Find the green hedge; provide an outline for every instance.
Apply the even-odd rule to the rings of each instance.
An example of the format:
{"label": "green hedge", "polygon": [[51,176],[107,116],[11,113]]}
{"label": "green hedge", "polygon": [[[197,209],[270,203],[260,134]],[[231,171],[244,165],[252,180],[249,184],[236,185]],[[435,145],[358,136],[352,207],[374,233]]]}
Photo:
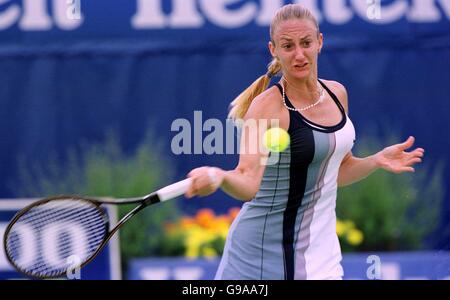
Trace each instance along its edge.
{"label": "green hedge", "polygon": [[[426,239],[439,226],[442,215],[441,210],[444,196],[443,167],[442,163],[432,168],[427,164],[426,153],[423,164],[416,165],[416,172],[412,173],[393,174],[380,169],[363,180],[338,190],[337,211],[337,218],[352,220],[355,224],[364,234],[364,241],[359,246],[352,246],[342,241],[343,251],[384,251],[417,250],[427,248]],[[374,139],[365,138],[359,141],[360,147],[355,151],[354,156],[364,157],[374,153],[382,148],[381,144],[386,145],[397,143],[401,140],[391,137],[386,144]]]}

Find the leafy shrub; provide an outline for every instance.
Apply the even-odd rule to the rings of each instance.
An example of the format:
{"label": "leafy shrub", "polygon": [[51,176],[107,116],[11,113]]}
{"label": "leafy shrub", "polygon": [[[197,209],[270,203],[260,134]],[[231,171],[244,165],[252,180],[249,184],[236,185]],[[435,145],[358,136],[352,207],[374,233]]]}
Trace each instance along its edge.
{"label": "leafy shrub", "polygon": [[[384,251],[413,250],[424,249],[426,237],[435,230],[439,224],[441,207],[444,195],[443,176],[443,165],[438,165],[432,172],[430,167],[424,163],[418,165],[415,173],[393,174],[380,169],[361,181],[349,186],[340,188],[338,192],[337,209],[338,218],[351,220],[363,233],[364,239],[360,245],[351,245],[342,239],[341,242],[343,251]],[[363,157],[379,151],[381,143],[374,139],[362,139],[359,145],[365,145],[358,149],[356,156]],[[389,144],[398,143],[399,139],[389,138]]]}

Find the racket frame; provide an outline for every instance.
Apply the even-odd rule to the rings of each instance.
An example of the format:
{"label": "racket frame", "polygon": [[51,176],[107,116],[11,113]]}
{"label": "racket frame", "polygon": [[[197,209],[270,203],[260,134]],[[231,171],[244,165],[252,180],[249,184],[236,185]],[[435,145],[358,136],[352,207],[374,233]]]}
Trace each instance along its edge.
{"label": "racket frame", "polygon": [[[26,206],[17,213],[14,216],[6,228],[3,237],[3,244],[6,258],[13,267],[18,271],[30,277],[42,279],[61,278],[68,271],[43,276],[31,273],[21,268],[11,259],[7,246],[7,238],[12,228],[21,217],[35,207],[37,207],[52,201],[74,200],[87,202],[97,209],[102,217],[105,227],[105,234],[102,241],[94,252],[85,261],[74,268],[82,268],[91,262],[102,250],[114,234],[131,218],[147,206],[161,202],[156,192],[155,192],[143,197],[127,198],[122,200],[118,199],[105,198],[87,197],[76,195],[59,195],[45,198],[32,203]],[[110,231],[110,223],[106,211],[101,208],[101,205],[118,205],[137,204],[141,204],[134,208],[118,221],[116,225]]]}
{"label": "racket frame", "polygon": [[[3,245],[5,250],[5,254],[8,260],[16,270],[30,277],[44,279],[58,278],[64,276],[63,272],[47,276],[40,276],[23,270],[15,264],[8,253],[6,245],[7,237],[11,229],[20,217],[33,208],[51,201],[69,199],[85,201],[95,205],[101,214],[104,220],[106,234],[98,247],[91,256],[76,268],[82,268],[93,260],[100,252],[119,228],[122,226],[132,217],[147,206],[155,204],[175,198],[181,195],[187,191],[192,182],[190,177],[185,179],[164,187],[152,193],[142,197],[120,199],[89,197],[85,197],[77,195],[62,195],[54,196],[42,199],[28,205],[18,212],[9,223],[5,231],[3,239]],[[109,219],[105,211],[100,208],[101,204],[119,205],[130,204],[139,204],[118,221],[114,228],[110,229]]]}

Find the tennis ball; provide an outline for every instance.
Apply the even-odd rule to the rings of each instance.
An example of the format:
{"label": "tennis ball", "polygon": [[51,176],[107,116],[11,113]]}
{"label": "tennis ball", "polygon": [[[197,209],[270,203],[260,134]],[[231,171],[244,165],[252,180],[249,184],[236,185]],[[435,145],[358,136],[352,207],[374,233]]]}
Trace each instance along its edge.
{"label": "tennis ball", "polygon": [[286,130],[283,129],[278,127],[274,127],[276,128],[271,128],[267,130],[264,134],[263,139],[263,145],[269,150],[273,152],[279,152],[283,151],[289,146],[290,142],[290,137]]}

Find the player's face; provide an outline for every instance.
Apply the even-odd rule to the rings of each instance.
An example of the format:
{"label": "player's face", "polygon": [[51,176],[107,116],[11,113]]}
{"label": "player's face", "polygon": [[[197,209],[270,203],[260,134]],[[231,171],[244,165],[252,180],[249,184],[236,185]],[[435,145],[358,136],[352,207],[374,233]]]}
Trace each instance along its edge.
{"label": "player's face", "polygon": [[284,21],[279,23],[274,32],[273,41],[268,44],[272,55],[278,57],[281,63],[283,73],[289,77],[293,78],[304,79],[309,77],[317,73],[317,62],[318,54],[322,46],[323,40],[322,33],[318,36],[316,27],[312,21],[307,19],[300,20],[298,19]]}

